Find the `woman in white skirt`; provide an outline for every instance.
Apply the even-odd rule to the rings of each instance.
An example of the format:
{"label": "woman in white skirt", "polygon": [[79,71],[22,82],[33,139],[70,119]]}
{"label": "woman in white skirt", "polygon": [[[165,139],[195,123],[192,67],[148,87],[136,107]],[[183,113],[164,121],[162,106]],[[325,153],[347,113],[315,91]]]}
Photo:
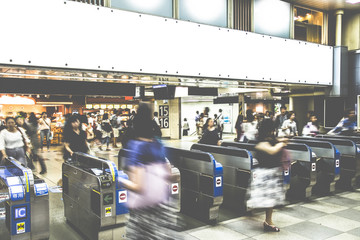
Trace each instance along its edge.
{"label": "woman in white skirt", "polygon": [[285,204],[285,192],[283,188],[282,161],[284,152],[283,149],[286,145],[286,143],[280,141],[275,138],[275,127],[273,121],[270,119],[264,119],[260,125],[258,138],[259,142],[256,146],[256,157],[259,163],[254,170],[248,193],[250,198],[247,202],[247,206],[250,208],[266,208],[266,217],[263,225],[265,231],[280,232],[279,228],[275,226],[272,220],[273,207]]}

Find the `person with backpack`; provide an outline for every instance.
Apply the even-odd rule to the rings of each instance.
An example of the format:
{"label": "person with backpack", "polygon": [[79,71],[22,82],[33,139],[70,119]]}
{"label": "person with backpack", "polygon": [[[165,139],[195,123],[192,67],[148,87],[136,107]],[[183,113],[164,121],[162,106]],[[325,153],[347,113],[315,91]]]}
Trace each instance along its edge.
{"label": "person with backpack", "polygon": [[98,148],[101,150],[103,150],[102,146],[106,143],[107,146],[106,151],[110,151],[109,145],[110,143],[111,134],[113,131],[113,129],[110,123],[109,117],[108,113],[104,113],[103,118],[102,116],[101,127],[101,131],[102,135],[101,146]]}
{"label": "person with backpack", "polygon": [[117,148],[117,138],[119,137],[119,133],[120,123],[119,119],[121,112],[121,110],[114,110],[113,114],[110,121],[112,127],[113,133],[112,132],[113,137],[112,140],[113,148]]}

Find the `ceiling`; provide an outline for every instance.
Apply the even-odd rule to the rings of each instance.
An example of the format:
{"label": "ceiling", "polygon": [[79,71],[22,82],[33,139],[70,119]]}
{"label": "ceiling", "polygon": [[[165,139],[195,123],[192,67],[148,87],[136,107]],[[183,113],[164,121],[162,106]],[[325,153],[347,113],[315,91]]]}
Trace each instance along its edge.
{"label": "ceiling", "polygon": [[343,9],[341,10],[359,11],[360,13],[360,3],[354,4],[347,3],[346,0],[282,0],[296,5],[297,5],[311,8],[319,10],[329,11]]}

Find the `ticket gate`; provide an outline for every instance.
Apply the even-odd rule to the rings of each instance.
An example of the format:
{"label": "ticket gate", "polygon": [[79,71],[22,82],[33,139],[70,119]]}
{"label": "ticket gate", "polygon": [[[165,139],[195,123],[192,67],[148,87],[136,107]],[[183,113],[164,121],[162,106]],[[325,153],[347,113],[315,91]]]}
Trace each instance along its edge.
{"label": "ticket gate", "polygon": [[[13,240],[32,239],[48,239],[50,235],[49,228],[49,196],[47,184],[41,179],[33,175],[31,170],[22,166],[20,162],[12,158],[10,158],[5,160],[4,166],[0,166],[0,195],[5,205],[5,225],[9,232],[9,239]],[[6,239],[6,236],[2,235],[0,239]]]}
{"label": "ticket gate", "polygon": [[120,185],[120,178],[128,178],[126,174],[118,170],[114,163],[108,160],[102,159],[86,154],[77,152],[73,154],[72,159],[64,163],[62,167],[63,191],[63,196],[65,216],[67,221],[84,235],[88,239],[94,240],[107,239],[126,239],[125,224],[128,218],[127,197],[127,191]]}
{"label": "ticket gate", "polygon": [[326,135],[316,135],[316,138],[326,138],[341,139],[350,140],[356,143],[356,144],[360,144],[360,136],[354,136],[338,135],[328,135],[324,134]]}
{"label": "ticket gate", "polygon": [[222,164],[223,168],[223,205],[229,208],[238,212],[247,212],[246,200],[246,196],[249,180],[252,179],[253,159],[252,154],[248,151],[243,149],[235,148],[229,148],[225,147],[201,144],[194,144],[191,148],[192,151],[199,151],[206,152],[211,154],[215,157],[216,161]]}
{"label": "ticket gate", "polygon": [[172,164],[180,170],[181,176],[181,212],[208,222],[213,222],[217,220],[219,211],[219,207],[223,201],[223,169],[221,164],[217,162],[211,154],[207,153],[191,151],[168,147],[165,147],[166,156]]}
{"label": "ticket gate", "polygon": [[[169,200],[167,204],[176,212],[180,212],[180,208],[181,190],[180,192],[181,186],[181,177],[179,169],[169,163],[171,166],[171,176],[169,184]],[[118,154],[118,168],[119,170],[128,171],[128,169],[126,169],[126,165],[127,159],[131,151],[127,149],[121,149]]]}
{"label": "ticket gate", "polygon": [[[233,142],[222,142],[221,146],[228,147],[233,147],[247,150],[252,154],[253,158],[253,164],[254,166],[258,164],[258,162],[256,158],[256,153],[255,148],[256,144],[251,143]],[[288,190],[290,186],[291,168],[289,168],[283,170],[284,185],[284,189],[287,190]]]}
{"label": "ticket gate", "polygon": [[302,140],[296,139],[291,140],[291,142],[302,143],[308,145],[316,155],[317,159],[316,163],[317,175],[317,183],[314,185],[313,190],[314,193],[324,194],[331,193],[335,191],[335,183],[339,180],[340,176],[340,153],[333,144],[329,142],[315,141],[317,139]]}
{"label": "ticket gate", "polygon": [[298,137],[293,138],[296,139],[303,139],[311,141],[311,140],[315,141],[323,141],[332,143],[338,150],[341,156],[340,159],[340,179],[337,181],[336,186],[337,187],[345,189],[353,189],[360,185],[360,150],[354,141],[349,140],[345,139],[335,138],[320,138]]}
{"label": "ticket gate", "polygon": [[[304,144],[298,143],[287,144],[286,148],[288,151],[291,162],[291,169],[287,170],[286,168],[284,171],[284,179],[285,187],[287,190],[287,195],[292,197],[299,198],[306,198],[311,196],[312,188],[316,182],[316,159],[314,154],[308,146]],[[256,158],[256,153],[254,150],[257,141],[249,141],[249,143],[233,143],[223,142],[222,145],[227,146],[233,146],[250,150],[254,154],[254,158]],[[285,185],[290,182],[290,186],[289,188]]]}

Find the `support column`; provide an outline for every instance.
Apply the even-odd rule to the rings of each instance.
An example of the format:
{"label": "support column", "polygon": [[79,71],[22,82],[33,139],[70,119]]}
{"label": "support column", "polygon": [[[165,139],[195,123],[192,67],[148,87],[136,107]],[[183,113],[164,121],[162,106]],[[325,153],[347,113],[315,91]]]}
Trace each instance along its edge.
{"label": "support column", "polygon": [[246,110],[244,104],[245,106],[244,95],[245,94],[239,94],[239,109],[238,114],[242,114],[245,118],[245,112]]}
{"label": "support column", "polygon": [[344,13],[344,11],[342,10],[338,10],[335,12],[336,18],[336,25],[335,42],[335,46],[341,46],[342,44],[342,17]]}
{"label": "support column", "polygon": [[180,97],[175,99],[169,100],[156,100],[154,103],[154,112],[158,112],[159,116],[159,120],[161,127],[162,137],[165,138],[176,139],[180,139],[181,137],[181,101]]}
{"label": "support column", "polygon": [[178,19],[179,19],[179,0],[173,0],[173,18]]}
{"label": "support column", "polygon": [[169,121],[170,125],[170,139],[180,139],[181,137],[181,100],[180,98],[176,98],[176,99],[169,100],[170,113],[169,117],[170,117]]}

